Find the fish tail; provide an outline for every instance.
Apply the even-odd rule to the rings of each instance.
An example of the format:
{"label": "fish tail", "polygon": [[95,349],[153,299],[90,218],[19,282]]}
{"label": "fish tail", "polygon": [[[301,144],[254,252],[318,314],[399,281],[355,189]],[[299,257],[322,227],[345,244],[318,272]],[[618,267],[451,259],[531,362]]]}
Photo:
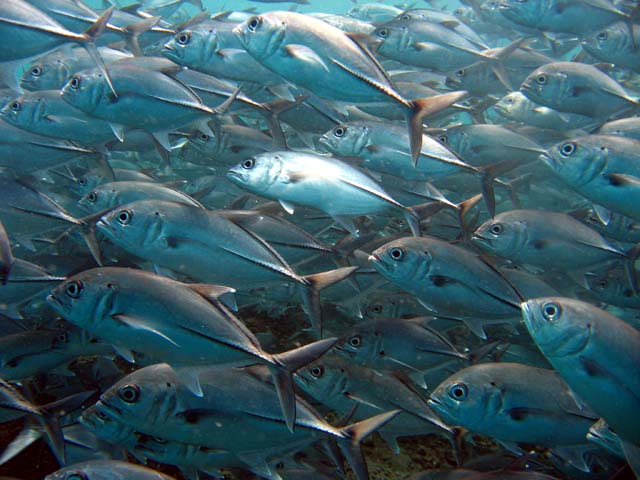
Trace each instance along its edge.
{"label": "fish tail", "polygon": [[401,410],[395,410],[383,413],[340,429],[343,438],[338,438],[338,445],[349,463],[355,475],[358,480],[368,480],[368,469],[360,445],[363,439],[383,426],[399,414]]}
{"label": "fish tail", "polygon": [[441,210],[444,206],[443,202],[436,201],[432,201],[410,207],[408,207],[404,210],[405,214],[405,218],[409,226],[413,236],[419,237],[421,233],[420,222],[429,218]]}
{"label": "fish tail", "polygon": [[267,364],[272,375],[286,424],[289,430],[293,433],[296,417],[296,402],[294,390],[292,374],[300,368],[316,360],[334,346],[337,340],[336,338],[328,338],[279,354],[271,356],[273,362]]}
{"label": "fish tail", "polygon": [[467,95],[467,91],[457,91],[426,98],[418,99],[409,102],[410,113],[408,119],[410,142],[411,155],[414,166],[416,166],[422,145],[422,128],[424,118],[437,113],[447,108]]}
{"label": "fish tail", "polygon": [[305,310],[311,322],[313,330],[317,333],[318,338],[322,338],[322,318],[320,305],[319,292],[331,285],[335,284],[351,275],[358,267],[349,266],[302,277],[303,281],[303,285],[301,285],[301,293]]}
{"label": "fish tail", "polygon": [[98,51],[95,41],[105,31],[114,11],[114,7],[109,7],[81,36],[83,40],[82,43],[86,51],[96,64],[103,74],[113,94],[117,99],[117,95],[111,79],[103,60]]}
{"label": "fish tail", "polygon": [[152,28],[161,20],[160,16],[154,16],[124,27],[126,45],[134,56],[143,56],[142,50],[139,44],[139,36]]}

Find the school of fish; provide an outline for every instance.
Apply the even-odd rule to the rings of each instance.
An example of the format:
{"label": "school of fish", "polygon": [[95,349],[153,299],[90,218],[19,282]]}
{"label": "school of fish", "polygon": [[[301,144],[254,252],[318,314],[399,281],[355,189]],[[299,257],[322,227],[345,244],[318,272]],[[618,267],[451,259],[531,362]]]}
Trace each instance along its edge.
{"label": "school of fish", "polygon": [[[260,0],[224,3],[211,0],[0,0],[0,385],[0,473],[19,480],[324,479],[514,479],[527,480],[640,478],[640,5],[637,0],[430,0],[394,6],[385,3]],[[383,470],[376,451],[405,454],[404,469]],[[42,465],[32,457],[36,441],[51,459]],[[433,461],[421,455],[439,449]]]}

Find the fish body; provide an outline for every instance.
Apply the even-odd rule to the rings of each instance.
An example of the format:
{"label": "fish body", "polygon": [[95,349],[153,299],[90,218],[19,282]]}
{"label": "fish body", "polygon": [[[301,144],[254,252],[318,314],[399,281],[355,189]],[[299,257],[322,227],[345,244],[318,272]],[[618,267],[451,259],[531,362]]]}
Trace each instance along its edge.
{"label": "fish body", "polygon": [[640,444],[638,420],[634,413],[640,405],[640,360],[639,355],[640,333],[629,325],[615,317],[587,303],[572,299],[559,297],[543,297],[525,302],[522,307],[525,324],[536,344],[556,370],[571,387],[598,415],[604,419],[621,438],[636,445]]}
{"label": "fish body", "polygon": [[562,112],[574,113],[599,118],[605,118],[613,114],[638,105],[638,101],[631,97],[620,84],[594,66],[575,62],[554,62],[540,67],[532,72],[521,85],[520,91],[531,100],[535,102]]}
{"label": "fish body", "polygon": [[567,140],[559,143],[550,148],[542,157],[545,162],[564,183],[593,202],[620,214],[627,216],[635,220],[640,220],[640,213],[637,207],[640,196],[640,157],[637,152],[640,141],[617,136],[591,135]]}
{"label": "fish body", "polygon": [[145,467],[122,461],[112,460],[95,460],[65,467],[57,471],[46,476],[44,480],[64,480],[76,478],[86,478],[92,480],[173,480],[173,477]]}
{"label": "fish body", "polygon": [[567,214],[552,212],[528,210],[511,210],[497,215],[480,226],[471,239],[483,250],[509,259],[516,263],[530,265],[545,269],[566,271],[572,269],[577,269],[605,261],[623,258],[624,254],[612,246],[598,233]]}
{"label": "fish body", "polygon": [[387,243],[373,252],[368,259],[377,271],[403,289],[417,296],[420,301],[437,315],[458,318],[509,318],[513,316],[518,297],[510,284],[495,270],[472,252],[432,237],[411,238],[407,237]]}
{"label": "fish body", "polygon": [[472,431],[485,434],[504,441],[529,442],[547,446],[560,445],[575,445],[585,443],[585,436],[590,426],[598,418],[587,405],[576,399],[575,395],[559,374],[554,371],[512,363],[486,363],[464,368],[444,381],[431,393],[429,403],[436,412],[449,424],[462,426]]}
{"label": "fish body", "polygon": [[632,70],[636,72],[640,72],[639,46],[640,42],[640,25],[636,23],[629,23],[625,21],[621,21],[610,24],[603,29],[592,34],[582,41],[582,48],[595,57],[603,61],[615,64]]}

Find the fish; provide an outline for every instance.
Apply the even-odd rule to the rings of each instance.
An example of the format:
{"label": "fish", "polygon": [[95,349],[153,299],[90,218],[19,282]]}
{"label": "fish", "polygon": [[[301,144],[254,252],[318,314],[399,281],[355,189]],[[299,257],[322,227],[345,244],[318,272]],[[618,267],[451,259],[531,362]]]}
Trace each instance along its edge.
{"label": "fish", "polygon": [[638,101],[630,96],[620,84],[594,66],[576,62],[555,62],[544,65],[530,73],[520,86],[520,90],[526,97],[535,102],[562,112],[574,113],[599,118],[606,118],[619,112],[633,108],[638,106]]}
{"label": "fish", "polygon": [[394,210],[402,213],[414,234],[419,235],[419,214],[417,210],[402,205],[391,197],[367,174],[337,159],[301,152],[278,151],[263,153],[247,159],[227,172],[227,177],[236,184],[252,192],[280,202],[287,211],[294,212],[296,204],[319,208],[345,226],[351,233],[359,234],[349,217],[370,214],[381,213],[387,210]]}
{"label": "fish", "polygon": [[[322,317],[318,296],[320,290],[349,276],[357,267],[348,267],[302,276],[295,272],[292,268],[269,243],[246,227],[242,220],[235,222],[232,216],[222,213],[171,201],[150,199],[122,205],[103,215],[97,223],[97,229],[112,242],[131,253],[169,269],[185,274],[198,281],[209,283],[222,280],[234,288],[244,289],[276,282],[291,282],[298,287],[314,330],[320,337],[322,332]],[[195,258],[199,258],[199,262],[191,262]]]}
{"label": "fish", "polygon": [[584,50],[595,57],[603,61],[616,64],[636,72],[640,72],[640,62],[638,59],[638,45],[640,42],[640,25],[623,21],[619,21],[611,24],[582,40],[581,45]]}
{"label": "fish", "polygon": [[93,480],[103,480],[112,479],[116,476],[133,480],[175,480],[170,476],[143,466],[137,465],[122,461],[112,460],[95,460],[61,468],[61,469],[46,476],[44,480],[57,480],[81,478],[85,478]]}
{"label": "fish", "polygon": [[542,297],[522,302],[522,314],[526,327],[538,347],[571,388],[601,417],[606,421],[622,440],[638,446],[639,441],[634,412],[638,405],[639,371],[636,346],[640,340],[640,333],[628,324],[588,303],[569,298],[557,297]]}
{"label": "fish", "polygon": [[635,206],[640,184],[640,164],[637,153],[638,140],[629,139],[617,136],[597,135],[591,135],[584,137],[579,137],[560,142],[541,154],[541,158],[561,180],[571,188],[592,201],[596,204],[636,220],[640,220],[640,214]]}
{"label": "fish", "polygon": [[426,99],[408,101],[395,91],[386,73],[366,48],[342,31],[318,19],[293,12],[270,12],[263,15],[252,17],[234,29],[234,33],[239,37],[245,49],[264,66],[297,85],[307,88],[319,96],[333,100],[357,103],[379,102],[400,103],[408,114],[411,154],[415,162],[421,146],[422,119],[443,109],[463,98],[467,92],[453,92]]}

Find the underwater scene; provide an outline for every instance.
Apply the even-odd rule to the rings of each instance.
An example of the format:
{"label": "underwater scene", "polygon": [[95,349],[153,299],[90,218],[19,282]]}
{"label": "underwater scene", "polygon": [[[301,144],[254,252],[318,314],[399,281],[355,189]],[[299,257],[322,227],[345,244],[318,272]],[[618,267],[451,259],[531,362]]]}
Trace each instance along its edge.
{"label": "underwater scene", "polygon": [[294,0],[0,0],[0,405],[0,480],[624,480],[640,478],[640,4],[638,0]]}

